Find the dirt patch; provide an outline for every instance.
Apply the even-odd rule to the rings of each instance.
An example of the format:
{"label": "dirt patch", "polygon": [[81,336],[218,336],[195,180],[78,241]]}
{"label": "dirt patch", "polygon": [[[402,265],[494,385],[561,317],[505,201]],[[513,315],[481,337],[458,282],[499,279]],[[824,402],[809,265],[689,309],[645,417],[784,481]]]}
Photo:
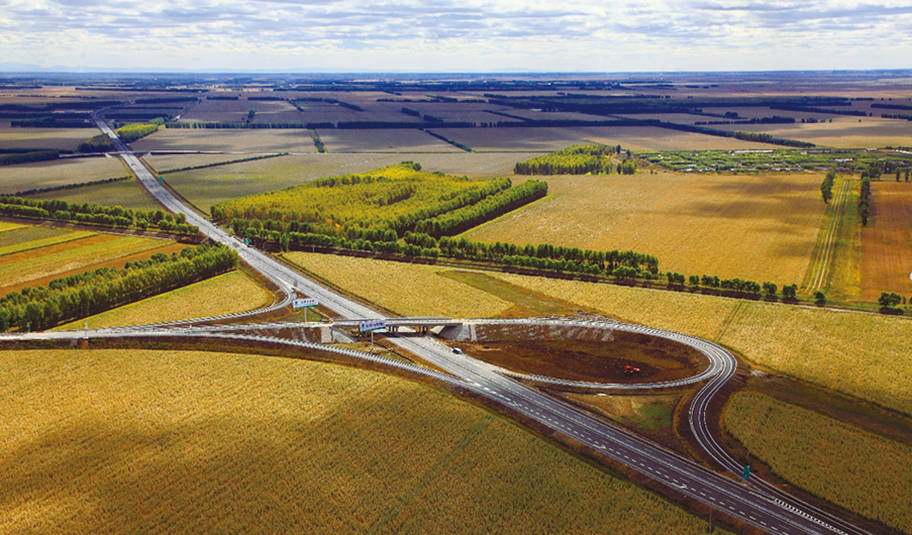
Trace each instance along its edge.
{"label": "dirt patch", "polygon": [[[478,326],[479,342],[461,342],[454,344],[472,356],[513,371],[583,381],[625,381],[637,382],[679,379],[696,374],[706,365],[705,357],[690,347],[664,339],[640,334],[598,329],[554,329],[549,327],[529,326]],[[633,366],[642,370],[638,376],[625,375],[625,366]]]}
{"label": "dirt patch", "polygon": [[629,427],[667,447],[676,449],[680,442],[675,434],[673,422],[674,412],[683,395],[680,391],[658,395],[626,394],[622,395],[559,393],[555,394],[585,409]]}

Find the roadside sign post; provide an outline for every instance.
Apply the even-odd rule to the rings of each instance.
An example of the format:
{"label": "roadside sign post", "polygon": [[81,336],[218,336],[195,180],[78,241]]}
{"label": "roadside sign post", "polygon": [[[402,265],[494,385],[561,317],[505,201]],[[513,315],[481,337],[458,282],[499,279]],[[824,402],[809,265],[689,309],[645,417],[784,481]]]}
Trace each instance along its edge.
{"label": "roadside sign post", "polygon": [[379,320],[370,320],[364,321],[359,323],[359,332],[370,332],[371,338],[371,343],[370,352],[373,353],[374,343],[374,332],[378,330],[386,329],[386,320],[381,319]]}
{"label": "roadside sign post", "polygon": [[314,298],[297,298],[299,299],[294,299],[292,304],[294,309],[304,308],[305,318],[305,323],[309,322],[308,321],[308,309],[318,306],[318,300]]}

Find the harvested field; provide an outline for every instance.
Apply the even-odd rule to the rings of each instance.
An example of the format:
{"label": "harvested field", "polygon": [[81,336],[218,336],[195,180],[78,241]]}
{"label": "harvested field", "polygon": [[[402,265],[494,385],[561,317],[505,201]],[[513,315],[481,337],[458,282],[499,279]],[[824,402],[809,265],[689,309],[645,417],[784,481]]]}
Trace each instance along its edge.
{"label": "harvested field", "polygon": [[0,167],[0,194],[11,194],[31,189],[81,183],[129,175],[129,172],[118,158],[100,157],[102,158],[71,158],[34,163]]}
{"label": "harvested field", "polygon": [[199,129],[165,128],[132,144],[135,151],[149,151],[153,150],[168,151],[191,151],[195,150],[210,151],[221,151],[241,154],[275,152],[312,153],[316,152],[309,130],[303,129],[268,129],[264,130],[242,129]]}
{"label": "harvested field", "polygon": [[8,124],[0,130],[0,148],[33,148],[52,149],[75,150],[78,145],[100,132],[94,128],[66,128],[62,129],[48,128],[32,128],[10,127]]}
{"label": "harvested field", "polygon": [[587,144],[621,145],[625,149],[638,151],[651,150],[720,149],[770,148],[768,144],[744,141],[736,139],[685,132],[654,127],[563,127],[557,128],[512,127],[508,128],[431,129],[436,133],[480,151],[555,151],[570,145]]}
{"label": "harvested field", "polygon": [[[167,240],[139,237],[87,233],[86,237],[70,241],[0,256],[0,280],[2,284],[1,292],[5,293],[12,287],[18,287],[25,283],[63,274],[102,266],[114,261],[140,253],[146,253],[150,255],[158,250],[170,247],[174,242]],[[24,248],[28,242],[18,245]]]}
{"label": "harvested field", "polygon": [[[478,342],[456,342],[455,345],[474,357],[516,372],[534,374],[573,380],[604,382],[638,382],[672,380],[696,375],[706,364],[705,358],[694,349],[666,340],[635,333],[595,331],[602,339],[596,340],[584,333],[561,333],[545,332],[540,328],[531,328],[532,332],[520,332],[515,328],[506,333],[494,326],[478,326]],[[625,365],[640,368],[641,373],[634,377],[625,374]]]}
{"label": "harvested field", "polygon": [[173,321],[241,312],[258,308],[272,303],[272,295],[248,276],[239,271],[233,271],[162,294],[63,325],[54,329],[81,329],[86,325],[90,328],[98,328],[124,326]]}
{"label": "harvested field", "polygon": [[437,152],[465,152],[460,149],[416,128],[417,129],[367,129],[363,130],[345,129],[330,130],[326,129],[318,129],[317,131],[328,152],[334,153],[345,152],[383,152],[406,153]]}
{"label": "harvested field", "polygon": [[124,181],[79,187],[78,188],[31,194],[26,198],[39,199],[57,199],[72,203],[91,203],[103,205],[119,205],[127,208],[144,209],[161,209],[161,205],[138,184],[134,179]]}
{"label": "harvested field", "polygon": [[[342,256],[296,252],[284,253],[286,258],[347,291],[351,292],[394,312],[406,316],[441,315],[452,317],[483,317],[494,316],[508,309],[511,303],[441,275],[438,272],[449,270],[437,266],[402,263]],[[402,283],[390,283],[390,281],[401,281]]]}
{"label": "harvested field", "polygon": [[840,116],[828,122],[782,125],[719,125],[719,128],[769,133],[774,136],[809,142],[822,146],[845,148],[869,148],[891,146],[912,146],[912,127],[908,121],[896,119],[886,119],[875,117],[862,117]]}
{"label": "harvested field", "polygon": [[865,516],[879,520],[894,528],[907,532],[912,531],[912,512],[907,505],[912,502],[912,480],[908,476],[912,468],[912,446],[892,441],[823,415],[758,393],[736,393],[727,403],[723,418],[724,425],[751,453],[765,462],[781,477],[817,495]]}
{"label": "harvested field", "polygon": [[246,155],[216,154],[163,154],[144,156],[142,159],[158,173],[175,169],[205,165],[209,165],[258,155],[254,154]]}
{"label": "harvested field", "polygon": [[577,129],[586,139],[598,144],[616,145],[621,144],[624,149],[635,151],[666,150],[697,150],[720,149],[762,149],[775,147],[768,144],[731,138],[708,135],[654,127],[633,127],[607,128],[588,127]]}
{"label": "harvested field", "polygon": [[145,533],[267,531],[322,533],[417,533],[440,532],[604,533],[606,527],[619,533],[703,533],[706,523],[633,484],[608,475],[494,415],[433,388],[380,373],[292,359],[215,353],[135,350],[68,350],[64,351],[7,351],[0,360],[0,376],[8,394],[0,402],[0,487],[4,488],[0,531]]}
{"label": "harvested field", "polygon": [[785,284],[800,283],[807,269],[824,209],[819,197],[819,177],[812,175],[727,176],[660,173],[654,175],[641,173],[633,176],[614,175],[594,176],[539,176],[549,183],[547,198],[464,233],[469,240],[561,245],[602,250],[633,250],[658,256],[661,270],[701,275],[706,274]]}
{"label": "harvested field", "polygon": [[862,248],[861,277],[862,298],[875,302],[882,292],[896,292],[908,298],[912,293],[912,281],[909,276],[912,272],[912,183],[886,181],[872,183],[873,216],[861,233]]}

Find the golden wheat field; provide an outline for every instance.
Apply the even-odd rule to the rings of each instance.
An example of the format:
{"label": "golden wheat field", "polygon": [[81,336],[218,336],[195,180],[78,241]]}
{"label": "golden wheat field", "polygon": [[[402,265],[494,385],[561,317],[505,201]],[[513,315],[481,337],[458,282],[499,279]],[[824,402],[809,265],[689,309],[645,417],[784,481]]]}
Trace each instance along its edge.
{"label": "golden wheat field", "polygon": [[684,332],[722,343],[740,352],[754,364],[783,372],[794,377],[872,401],[892,409],[912,414],[912,361],[908,357],[912,352],[912,322],[906,319],[867,313],[812,308],[675,292],[505,274],[494,275],[511,283],[586,306],[616,318]]}
{"label": "golden wheat field", "polygon": [[483,317],[497,315],[510,307],[512,303],[439,274],[448,269],[431,265],[413,264],[343,256],[297,252],[284,253],[286,258],[338,286],[385,308],[405,316],[440,315],[452,317]]}
{"label": "golden wheat field", "polygon": [[258,308],[272,303],[272,295],[248,276],[239,271],[233,271],[152,297],[63,325],[55,329],[81,329],[86,325],[90,328],[98,328],[135,325],[173,321],[241,312]]}
{"label": "golden wheat field", "polygon": [[912,358],[912,321],[899,317],[848,311],[839,311],[751,302],[743,303],[718,341],[742,351],[747,358],[758,365],[775,369],[786,374],[872,401],[889,408],[912,415]]}
{"label": "golden wheat field", "polygon": [[[907,386],[912,383],[912,324],[908,319],[867,313],[829,310],[696,294],[488,272],[489,276],[546,296],[576,304],[582,308],[619,319],[683,332],[722,343],[738,351],[754,364],[829,388],[866,399],[895,410],[912,415],[912,393]],[[450,268],[338,256],[303,253],[288,253],[289,258],[340,287],[403,315],[434,315],[483,317],[503,314],[515,304],[508,295],[497,295],[497,285],[487,285],[495,294],[447,275]],[[402,284],[389,281],[409,281]]]}
{"label": "golden wheat field", "polygon": [[725,427],[754,455],[765,462],[780,476],[814,494],[868,517],[879,520],[894,528],[907,532],[912,531],[912,510],[908,506],[912,501],[912,446],[886,439],[807,409],[779,401],[763,394],[746,392],[735,394],[727,404],[723,417]]}
{"label": "golden wheat field", "polygon": [[549,187],[548,198],[465,233],[467,239],[490,242],[544,243],[602,250],[630,250],[657,255],[662,270],[701,275],[705,274],[784,284],[800,283],[808,266],[824,211],[824,205],[819,198],[819,177],[812,174],[792,175],[730,176],[662,173],[654,174],[546,177]]}
{"label": "golden wheat field", "polygon": [[6,393],[0,400],[0,511],[0,532],[133,533],[213,532],[254,533],[416,533],[439,532],[488,533],[703,533],[706,522],[630,483],[611,477],[499,417],[433,388],[376,372],[284,358],[213,353],[136,350],[62,350],[54,351],[6,351],[0,359],[0,377]]}

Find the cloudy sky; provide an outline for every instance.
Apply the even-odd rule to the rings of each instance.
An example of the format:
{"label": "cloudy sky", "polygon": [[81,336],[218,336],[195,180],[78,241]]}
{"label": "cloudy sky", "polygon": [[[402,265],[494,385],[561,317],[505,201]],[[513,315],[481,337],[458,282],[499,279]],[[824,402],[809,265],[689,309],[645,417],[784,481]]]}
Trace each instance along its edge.
{"label": "cloudy sky", "polygon": [[462,71],[636,71],[912,68],[912,2],[885,0],[875,3],[792,1],[668,0],[583,1],[479,0],[435,1],[266,0],[262,1],[184,0],[179,2],[119,0],[0,0],[0,69],[13,70],[26,66],[61,69],[236,71]]}

